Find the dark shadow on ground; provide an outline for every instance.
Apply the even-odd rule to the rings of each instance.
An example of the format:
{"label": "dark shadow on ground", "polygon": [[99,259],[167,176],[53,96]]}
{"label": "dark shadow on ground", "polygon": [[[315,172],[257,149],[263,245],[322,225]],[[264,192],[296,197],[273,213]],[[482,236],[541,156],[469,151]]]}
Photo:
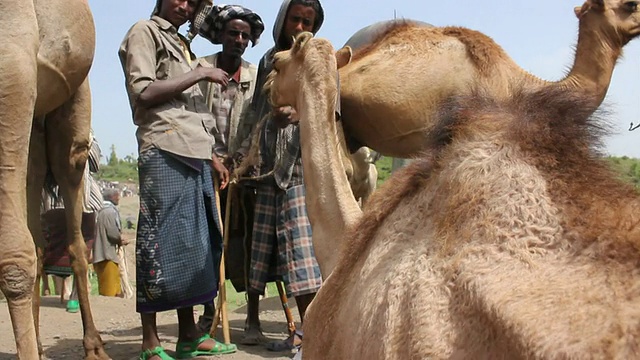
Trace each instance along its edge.
{"label": "dark shadow on ground", "polygon": [[15,360],[17,357],[18,356],[14,353],[6,353],[0,352],[0,360]]}
{"label": "dark shadow on ground", "polygon": [[67,309],[66,308],[66,301],[62,302],[60,300],[60,296],[47,296],[45,297],[41,297],[40,300],[40,307],[57,308]]}
{"label": "dark shadow on ground", "polygon": [[[48,347],[45,353],[46,358],[52,360],[79,359],[84,358],[84,352],[82,340],[78,339],[57,339],[55,344]],[[109,341],[105,343],[105,351],[115,359],[117,358],[123,360],[136,359],[140,349],[140,341],[135,341],[125,340],[117,341]],[[123,357],[122,354],[130,354]]]}

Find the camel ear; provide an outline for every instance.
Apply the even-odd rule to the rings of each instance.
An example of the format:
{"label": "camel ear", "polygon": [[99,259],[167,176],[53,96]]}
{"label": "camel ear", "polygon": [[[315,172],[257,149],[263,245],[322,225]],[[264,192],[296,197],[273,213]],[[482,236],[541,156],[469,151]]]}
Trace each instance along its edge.
{"label": "camel ear", "polygon": [[605,8],[604,0],[587,0],[581,7],[577,7],[573,9],[577,18],[580,19],[589,11],[591,10],[603,12]]}
{"label": "camel ear", "polygon": [[350,63],[352,58],[352,50],[350,46],[345,46],[337,51],[335,55],[336,56],[337,64],[337,68],[339,69],[346,65]]}
{"label": "camel ear", "polygon": [[299,53],[304,47],[311,38],[313,38],[313,34],[309,32],[303,32],[296,36],[296,37],[292,46],[291,51],[292,55],[295,55]]}

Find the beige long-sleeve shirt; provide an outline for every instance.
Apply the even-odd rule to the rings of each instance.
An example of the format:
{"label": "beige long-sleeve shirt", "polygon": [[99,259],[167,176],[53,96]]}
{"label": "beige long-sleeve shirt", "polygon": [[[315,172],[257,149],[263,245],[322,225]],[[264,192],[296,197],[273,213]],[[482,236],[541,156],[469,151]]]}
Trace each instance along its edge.
{"label": "beige long-sleeve shirt", "polygon": [[207,106],[201,90],[197,84],[189,88],[173,99],[163,104],[148,108],[138,105],[138,97],[155,80],[165,80],[189,72],[196,63],[192,61],[192,54],[188,51],[182,51],[187,42],[167,20],[154,15],[150,20],[139,21],[127,33],[119,49],[119,55],[125,76],[126,87],[133,115],[133,121],[138,127],[136,134],[140,153],[150,149],[156,148],[189,158],[204,159],[211,159],[214,140],[209,130],[215,126],[214,119]]}

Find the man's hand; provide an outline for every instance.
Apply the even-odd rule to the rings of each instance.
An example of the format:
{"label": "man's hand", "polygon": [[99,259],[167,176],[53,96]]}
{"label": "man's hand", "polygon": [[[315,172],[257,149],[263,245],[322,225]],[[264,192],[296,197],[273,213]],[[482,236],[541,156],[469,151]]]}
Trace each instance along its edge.
{"label": "man's hand", "polygon": [[203,79],[210,82],[214,82],[226,86],[229,81],[229,77],[228,73],[223,70],[219,68],[215,68],[203,67],[202,66],[197,68],[197,72],[198,70]]}
{"label": "man's hand", "polygon": [[224,166],[218,157],[214,154],[212,157],[212,161],[214,170],[215,170],[219,177],[220,183],[220,190],[225,189],[229,182],[229,173],[228,169]]}
{"label": "man's hand", "polygon": [[273,108],[272,113],[274,122],[278,127],[283,128],[291,124],[299,123],[299,118],[298,114],[296,110],[290,106],[285,106],[283,107]]}
{"label": "man's hand", "polygon": [[120,246],[125,246],[129,244],[130,244],[130,240],[127,239],[123,237],[121,237],[120,240]]}
{"label": "man's hand", "polygon": [[226,156],[223,161],[223,165],[227,168],[230,175],[232,175],[235,168],[234,158],[231,156]]}

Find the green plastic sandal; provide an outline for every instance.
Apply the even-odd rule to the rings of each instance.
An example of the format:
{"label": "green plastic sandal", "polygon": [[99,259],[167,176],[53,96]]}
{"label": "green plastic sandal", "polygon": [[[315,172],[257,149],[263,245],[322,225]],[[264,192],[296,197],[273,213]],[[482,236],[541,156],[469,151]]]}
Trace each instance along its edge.
{"label": "green plastic sandal", "polygon": [[147,360],[153,357],[154,356],[158,356],[162,360],[175,360],[173,357],[169,356],[161,346],[158,346],[153,349],[147,349],[143,351],[140,353],[139,360]]}
{"label": "green plastic sandal", "polygon": [[77,313],[80,309],[79,301],[77,300],[68,300],[68,301],[66,305],[66,311],[70,313]]}
{"label": "green plastic sandal", "polygon": [[208,334],[206,334],[192,342],[187,343],[185,342],[178,342],[176,345],[176,359],[188,359],[200,356],[206,356],[228,354],[233,353],[237,351],[237,346],[234,344],[224,344],[214,340],[216,345],[210,350],[199,350],[198,346],[207,340],[212,339]]}

